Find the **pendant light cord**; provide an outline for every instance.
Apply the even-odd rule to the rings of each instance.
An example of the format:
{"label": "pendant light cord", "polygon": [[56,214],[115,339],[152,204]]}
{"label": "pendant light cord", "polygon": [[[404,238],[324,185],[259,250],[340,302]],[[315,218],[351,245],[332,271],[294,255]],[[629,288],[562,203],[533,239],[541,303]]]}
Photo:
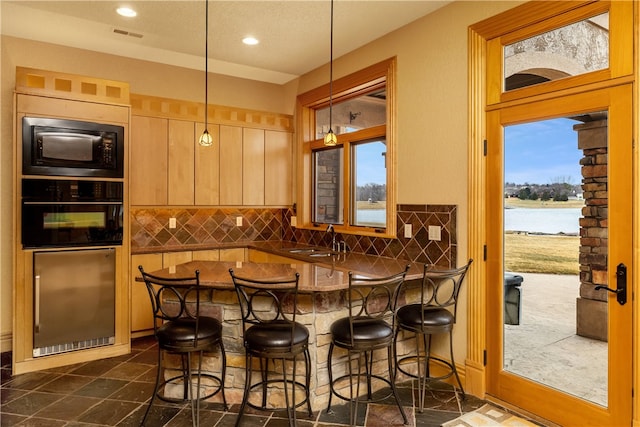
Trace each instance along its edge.
{"label": "pendant light cord", "polygon": [[333,43],[334,11],[334,2],[335,1],[331,0],[331,9],[330,32],[330,103],[329,107],[330,107],[329,113],[330,117],[330,124],[329,128],[332,132],[332,111],[333,79]]}
{"label": "pendant light cord", "polygon": [[208,125],[208,38],[209,16],[209,0],[206,0],[205,17],[205,131],[207,131]]}

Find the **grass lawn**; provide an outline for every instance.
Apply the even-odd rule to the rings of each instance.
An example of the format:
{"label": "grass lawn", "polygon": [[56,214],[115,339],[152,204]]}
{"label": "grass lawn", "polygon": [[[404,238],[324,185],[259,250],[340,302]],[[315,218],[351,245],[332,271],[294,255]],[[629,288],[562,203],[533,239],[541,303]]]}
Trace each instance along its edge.
{"label": "grass lawn", "polygon": [[505,237],[505,270],[510,271],[528,273],[569,274],[579,274],[579,265],[578,261],[580,241],[580,236],[550,235],[542,235],[507,233]]}

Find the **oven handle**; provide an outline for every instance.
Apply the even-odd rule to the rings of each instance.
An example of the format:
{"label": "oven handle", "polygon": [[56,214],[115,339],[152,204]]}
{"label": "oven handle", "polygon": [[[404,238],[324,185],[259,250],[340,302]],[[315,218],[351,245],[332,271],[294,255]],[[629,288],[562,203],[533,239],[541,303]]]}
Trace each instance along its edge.
{"label": "oven handle", "polygon": [[34,297],[35,305],[34,309],[35,313],[35,322],[34,329],[35,333],[39,333],[40,321],[40,275],[36,275],[35,278],[35,299]]}
{"label": "oven handle", "polygon": [[23,204],[26,205],[122,205],[123,203],[122,201],[108,202],[109,201],[101,202],[55,202],[57,201],[49,202],[36,202],[24,201]]}

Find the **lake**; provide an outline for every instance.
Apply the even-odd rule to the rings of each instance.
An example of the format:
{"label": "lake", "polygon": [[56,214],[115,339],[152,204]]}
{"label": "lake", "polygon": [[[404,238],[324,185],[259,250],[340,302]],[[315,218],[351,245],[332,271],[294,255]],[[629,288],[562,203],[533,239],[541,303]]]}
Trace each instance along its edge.
{"label": "lake", "polygon": [[579,219],[582,217],[581,208],[512,208],[504,210],[504,227],[505,231],[519,231],[536,232],[554,234],[560,233],[571,234],[579,234]]}
{"label": "lake", "polygon": [[[581,208],[511,208],[505,209],[504,217],[505,231],[522,231],[555,234],[559,233],[572,234],[579,234],[579,220],[582,215]],[[370,224],[384,224],[385,220],[386,210],[359,210],[357,215],[360,222]]]}

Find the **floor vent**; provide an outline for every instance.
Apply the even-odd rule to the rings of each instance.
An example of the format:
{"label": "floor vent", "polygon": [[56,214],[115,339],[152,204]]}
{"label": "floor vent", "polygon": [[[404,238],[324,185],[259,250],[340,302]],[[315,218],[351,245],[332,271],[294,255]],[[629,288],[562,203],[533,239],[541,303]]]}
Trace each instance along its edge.
{"label": "floor vent", "polygon": [[96,338],[86,340],[43,347],[33,349],[33,357],[38,357],[84,349],[109,345],[115,344],[115,336]]}

